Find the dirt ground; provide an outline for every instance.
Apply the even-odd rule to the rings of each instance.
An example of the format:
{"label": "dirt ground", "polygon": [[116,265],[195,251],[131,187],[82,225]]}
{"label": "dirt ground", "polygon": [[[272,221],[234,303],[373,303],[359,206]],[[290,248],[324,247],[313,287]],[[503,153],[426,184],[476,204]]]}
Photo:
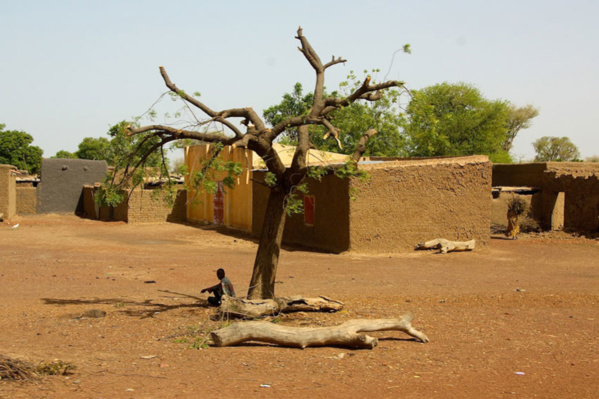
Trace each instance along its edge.
{"label": "dirt ground", "polygon": [[[214,310],[206,307],[206,296],[199,289],[216,283],[215,270],[223,266],[239,294],[245,295],[250,277],[256,243],[246,237],[226,235],[217,230],[178,224],[132,225],[91,221],[63,215],[39,215],[11,220],[20,226],[13,230],[8,222],[0,225],[0,354],[34,363],[59,359],[76,365],[74,375],[51,376],[25,383],[0,380],[0,398],[230,398],[237,397],[508,398],[599,398],[599,241],[557,234],[523,237],[515,242],[493,237],[489,251],[440,255],[429,252],[368,256],[352,253],[334,255],[289,248],[282,251],[278,274],[277,295],[328,296],[346,303],[345,311],[329,314],[301,313],[278,317],[273,321],[296,326],[334,325],[353,318],[389,318],[410,311],[416,316],[413,325],[428,335],[430,343],[420,344],[401,332],[378,332],[379,345],[371,351],[330,348],[290,349],[261,344],[222,348],[211,347],[205,339],[207,332],[226,324],[227,320],[211,320]],[[86,317],[85,312],[95,309],[106,312],[105,317]]]}

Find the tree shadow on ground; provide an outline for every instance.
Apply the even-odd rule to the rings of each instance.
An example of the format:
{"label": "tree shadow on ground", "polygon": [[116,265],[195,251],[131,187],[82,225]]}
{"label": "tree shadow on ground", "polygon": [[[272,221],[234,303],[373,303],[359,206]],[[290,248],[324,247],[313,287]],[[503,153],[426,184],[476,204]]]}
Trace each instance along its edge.
{"label": "tree shadow on ground", "polygon": [[414,337],[410,338],[389,337],[378,337],[378,340],[381,341],[392,341],[411,342],[421,342],[420,340]]}
{"label": "tree shadow on ground", "polygon": [[[211,306],[205,299],[190,295],[166,290],[158,290],[158,291],[194,299],[198,302],[192,303],[186,303],[170,304],[154,302],[153,298],[142,301],[134,301],[123,298],[103,298],[79,299],[40,298],[47,305],[55,305],[59,306],[70,305],[111,305],[117,308],[119,313],[134,317],[147,318],[153,318],[155,315],[178,309],[186,309],[209,308]],[[136,309],[119,309],[132,306],[137,307]]]}
{"label": "tree shadow on ground", "polygon": [[[200,224],[188,222],[182,222],[181,224],[194,228],[207,231],[213,231],[218,234],[233,238],[235,240],[242,240],[251,242],[257,245],[259,244],[259,238],[248,232],[227,227],[223,225],[207,224]],[[330,251],[304,246],[300,244],[293,244],[281,243],[281,249],[290,252],[294,252],[298,251],[301,252],[332,253]]]}
{"label": "tree shadow on ground", "polygon": [[509,237],[501,236],[491,236],[491,239],[494,240],[502,240],[515,241],[515,240]]}

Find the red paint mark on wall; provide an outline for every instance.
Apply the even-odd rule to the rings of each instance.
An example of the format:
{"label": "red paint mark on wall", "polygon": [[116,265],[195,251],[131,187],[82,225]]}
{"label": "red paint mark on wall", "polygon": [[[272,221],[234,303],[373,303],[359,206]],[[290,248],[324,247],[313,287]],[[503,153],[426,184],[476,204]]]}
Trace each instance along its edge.
{"label": "red paint mark on wall", "polygon": [[315,211],[315,197],[313,196],[304,196],[304,223],[308,225],[314,225]]}
{"label": "red paint mark on wall", "polygon": [[223,186],[222,182],[218,182],[218,187],[216,192],[214,195],[213,205],[214,213],[214,218],[213,223],[219,225],[224,224],[224,193]]}

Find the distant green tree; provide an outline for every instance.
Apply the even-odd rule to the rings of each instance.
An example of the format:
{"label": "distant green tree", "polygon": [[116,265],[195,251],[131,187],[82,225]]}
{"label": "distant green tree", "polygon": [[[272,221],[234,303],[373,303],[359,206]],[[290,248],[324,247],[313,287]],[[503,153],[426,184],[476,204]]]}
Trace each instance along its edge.
{"label": "distant green tree", "polygon": [[493,162],[511,162],[511,158],[503,145],[506,139],[506,123],[509,113],[509,107],[507,102],[497,100],[493,101],[485,99],[478,89],[469,84],[461,83],[457,84],[441,83],[413,92],[413,98],[407,108],[407,121],[405,128],[408,144],[408,151],[411,156],[456,156],[480,154],[489,156]]}
{"label": "distant green tree", "polygon": [[108,160],[109,156],[110,148],[110,143],[108,139],[103,137],[97,138],[87,137],[79,144],[78,149],[75,154],[77,158],[81,159],[96,160]]}
{"label": "distant green tree", "polygon": [[60,150],[52,157],[50,158],[69,159],[76,159],[78,158],[76,154],[74,153],[69,152],[65,150]]}
{"label": "distant green tree", "polygon": [[[268,108],[263,111],[263,116],[265,120],[270,126],[274,126],[287,119],[293,117],[305,115],[308,113],[313,102],[313,93],[304,94],[302,84],[296,83],[291,93],[285,93],[281,102]],[[287,144],[296,145],[298,137],[298,127],[287,127],[279,138],[280,143]],[[311,132],[314,133],[314,128]]]}
{"label": "distant green tree", "polygon": [[43,151],[41,148],[31,145],[33,141],[33,137],[26,132],[14,130],[5,130],[5,124],[0,124],[0,164],[7,164],[15,166],[19,169],[26,170],[32,174],[38,173],[41,167],[41,163]]}
{"label": "distant green tree", "polygon": [[510,105],[507,120],[507,132],[503,147],[506,152],[512,151],[513,142],[520,130],[529,128],[532,124],[532,119],[539,115],[539,110],[535,108],[531,105],[527,105],[523,107],[517,107],[513,105]]}
{"label": "distant green tree", "polygon": [[580,156],[578,148],[572,143],[568,137],[552,137],[544,136],[532,143],[536,153],[535,161],[543,162],[556,161],[576,161]]}

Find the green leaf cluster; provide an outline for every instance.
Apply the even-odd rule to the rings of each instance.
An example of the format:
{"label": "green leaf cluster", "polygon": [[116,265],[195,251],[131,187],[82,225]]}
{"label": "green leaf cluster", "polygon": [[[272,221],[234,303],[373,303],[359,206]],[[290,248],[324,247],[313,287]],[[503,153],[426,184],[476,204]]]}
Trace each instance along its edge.
{"label": "green leaf cluster", "polygon": [[33,141],[33,137],[26,132],[14,130],[5,130],[5,125],[0,123],[0,164],[7,164],[15,166],[21,170],[26,170],[31,174],[37,174],[40,170],[43,151],[41,148],[31,145]]}
{"label": "green leaf cluster", "polygon": [[[383,98],[375,102],[356,102],[335,111],[330,115],[331,123],[340,129],[339,139],[342,145],[341,149],[334,139],[323,139],[326,129],[322,126],[313,125],[309,128],[311,140],[319,150],[348,154],[352,154],[358,141],[367,130],[373,128],[380,132],[369,140],[368,147],[365,156],[405,156],[405,144],[402,133],[401,128],[404,117],[399,108],[400,91],[395,89],[389,89]],[[313,101],[313,93],[304,94],[302,84],[296,83],[291,93],[284,94],[281,102],[266,109],[263,114],[266,122],[273,126],[288,118],[305,115],[310,112]],[[339,89],[331,93],[324,92],[325,97],[346,97],[364,83],[351,71],[344,82],[339,83]],[[297,145],[297,128],[287,128],[278,139],[282,144]],[[379,72],[374,69],[373,73]]]}
{"label": "green leaf cluster", "polygon": [[[122,121],[110,127],[108,134],[111,138],[106,159],[108,163],[117,169],[121,169],[128,165],[135,165],[141,161],[143,155],[147,152],[161,140],[157,137],[147,138],[147,136],[139,135],[127,136],[127,126],[137,126],[135,122]],[[145,159],[144,166],[156,168],[163,168],[162,172],[166,172],[166,168],[168,165],[168,159],[164,157],[160,151],[154,151]]]}
{"label": "green leaf cluster", "polygon": [[[139,136],[127,136],[127,127],[135,123],[122,121],[110,127],[108,135],[113,138],[109,141],[105,140],[110,144],[104,150],[105,160],[114,167],[112,174],[107,176],[101,186],[98,194],[95,199],[97,203],[106,206],[116,206],[126,200],[126,190],[136,187],[151,179],[158,179],[168,175],[168,160],[160,148],[153,151],[144,160],[143,155],[147,153],[160,141],[159,137]],[[151,195],[155,199],[161,198],[166,204],[172,204],[176,198],[177,190],[174,183],[167,179],[164,184]],[[103,140],[87,140],[87,143],[97,142],[103,142]]]}
{"label": "green leaf cluster", "polygon": [[497,100],[493,101],[485,99],[477,88],[471,85],[463,83],[456,84],[442,83],[413,92],[413,98],[407,109],[408,119],[404,127],[408,148],[408,153],[412,156],[426,157],[437,156],[455,156],[481,154],[490,156],[491,160],[509,160],[509,156],[503,145],[506,139],[506,125],[510,110],[509,105],[506,101]]}
{"label": "green leaf cluster", "polygon": [[[220,143],[216,143],[211,145],[211,152],[207,158],[202,160],[197,170],[188,175],[187,184],[185,188],[188,190],[194,190],[198,193],[216,194],[220,181],[226,189],[233,189],[236,185],[238,177],[242,174],[243,170],[241,163],[230,161],[225,161],[217,155],[224,146]],[[198,202],[192,199],[191,202]]]}
{"label": "green leaf cluster", "polygon": [[77,158],[81,159],[94,160],[109,160],[110,156],[110,151],[111,143],[108,139],[104,137],[96,138],[91,137],[87,137],[79,144],[78,149],[73,155]]}

